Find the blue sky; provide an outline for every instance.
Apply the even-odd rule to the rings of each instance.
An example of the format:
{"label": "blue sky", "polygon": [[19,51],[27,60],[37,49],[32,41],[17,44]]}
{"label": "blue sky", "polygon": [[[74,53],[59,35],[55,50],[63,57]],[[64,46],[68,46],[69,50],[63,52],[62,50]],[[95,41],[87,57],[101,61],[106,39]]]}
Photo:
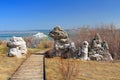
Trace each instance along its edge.
{"label": "blue sky", "polygon": [[57,25],[59,25],[65,29],[77,27],[79,27],[83,25],[94,25],[102,23],[109,24],[109,23],[113,23],[116,25],[120,25],[120,0],[0,0],[0,31],[11,30],[25,30],[44,29],[51,29]]}

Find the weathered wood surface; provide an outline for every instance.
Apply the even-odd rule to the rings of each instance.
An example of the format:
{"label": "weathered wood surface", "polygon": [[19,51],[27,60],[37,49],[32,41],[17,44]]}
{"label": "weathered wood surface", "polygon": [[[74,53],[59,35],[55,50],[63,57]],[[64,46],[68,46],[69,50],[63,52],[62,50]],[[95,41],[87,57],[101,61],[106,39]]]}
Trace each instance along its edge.
{"label": "weathered wood surface", "polygon": [[16,74],[13,74],[12,78],[9,80],[44,80],[44,73],[45,75],[44,70],[44,55],[35,54],[31,54],[33,55],[29,55],[31,56],[27,59],[25,61],[19,68],[15,73]]}

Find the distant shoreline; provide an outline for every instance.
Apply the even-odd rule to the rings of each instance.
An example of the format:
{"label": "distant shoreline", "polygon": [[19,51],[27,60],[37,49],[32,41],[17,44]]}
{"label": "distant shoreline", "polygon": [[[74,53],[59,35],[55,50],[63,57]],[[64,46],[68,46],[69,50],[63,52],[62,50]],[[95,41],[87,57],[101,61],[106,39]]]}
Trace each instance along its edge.
{"label": "distant shoreline", "polygon": [[0,31],[0,40],[2,40],[6,41],[10,39],[10,38],[14,36],[21,37],[26,37],[34,35],[39,32],[41,32],[47,35],[49,35],[47,34],[51,31],[49,30],[32,30],[28,31]]}

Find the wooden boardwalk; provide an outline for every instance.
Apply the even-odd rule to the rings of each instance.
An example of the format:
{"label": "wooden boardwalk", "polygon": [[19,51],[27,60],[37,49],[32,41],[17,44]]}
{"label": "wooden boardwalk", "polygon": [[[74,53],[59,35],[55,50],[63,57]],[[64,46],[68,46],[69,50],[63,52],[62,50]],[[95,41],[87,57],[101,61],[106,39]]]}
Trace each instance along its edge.
{"label": "wooden boardwalk", "polygon": [[45,78],[44,73],[45,75],[44,70],[44,55],[32,54],[33,55],[29,55],[31,56],[27,59],[25,61],[19,68],[15,73],[16,74],[13,74],[12,78],[9,79],[12,80],[44,80],[44,76]]}

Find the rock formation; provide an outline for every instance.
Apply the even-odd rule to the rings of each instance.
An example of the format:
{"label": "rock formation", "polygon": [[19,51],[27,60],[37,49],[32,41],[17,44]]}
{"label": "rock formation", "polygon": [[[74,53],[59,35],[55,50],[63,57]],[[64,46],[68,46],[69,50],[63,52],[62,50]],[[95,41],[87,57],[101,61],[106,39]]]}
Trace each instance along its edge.
{"label": "rock formation", "polygon": [[89,56],[91,60],[104,61],[113,61],[111,54],[109,53],[109,49],[108,45],[106,41],[102,41],[102,40],[99,34],[97,33],[92,41],[91,46],[90,53],[89,51]]}
{"label": "rock formation", "polygon": [[68,38],[68,36],[66,32],[59,26],[56,26],[49,34],[49,36],[53,38],[55,40],[61,40],[61,38],[63,42],[66,42]]}
{"label": "rock formation", "polygon": [[[72,52],[71,54],[72,50],[74,53],[75,47],[75,46],[73,42],[70,42],[69,37],[68,39],[68,35],[61,27],[57,26],[49,33],[49,36],[53,38],[54,40],[54,48],[56,52],[56,56],[60,56],[64,58],[71,57],[72,57]],[[70,51],[71,51],[71,52],[70,53]]]}
{"label": "rock formation", "polygon": [[83,41],[81,50],[79,50],[79,56],[81,60],[89,60],[88,53],[88,49],[89,43],[87,41]]}
{"label": "rock formation", "polygon": [[[54,48],[53,50],[46,53],[46,57],[61,56],[63,58],[80,58],[82,60],[89,60],[104,61],[113,61],[111,54],[109,52],[109,47],[106,41],[102,41],[102,40],[99,34],[97,33],[91,42],[89,46],[89,43],[87,41],[83,41],[82,46],[77,49],[75,46],[74,42],[71,42],[68,37],[68,34],[62,29],[58,26],[56,26],[49,34],[49,36],[53,38],[54,40]],[[52,53],[52,54],[50,53],[51,51]]]}
{"label": "rock formation", "polygon": [[7,41],[7,47],[9,47],[9,52],[8,50],[7,56],[11,57],[12,56],[16,56],[16,57],[21,58],[26,55],[24,54],[27,54],[27,50],[26,43],[23,39],[22,37],[14,37],[10,39],[8,43]]}
{"label": "rock formation", "polygon": [[101,48],[102,40],[99,34],[100,33],[97,33],[92,41],[91,46],[91,48]]}

